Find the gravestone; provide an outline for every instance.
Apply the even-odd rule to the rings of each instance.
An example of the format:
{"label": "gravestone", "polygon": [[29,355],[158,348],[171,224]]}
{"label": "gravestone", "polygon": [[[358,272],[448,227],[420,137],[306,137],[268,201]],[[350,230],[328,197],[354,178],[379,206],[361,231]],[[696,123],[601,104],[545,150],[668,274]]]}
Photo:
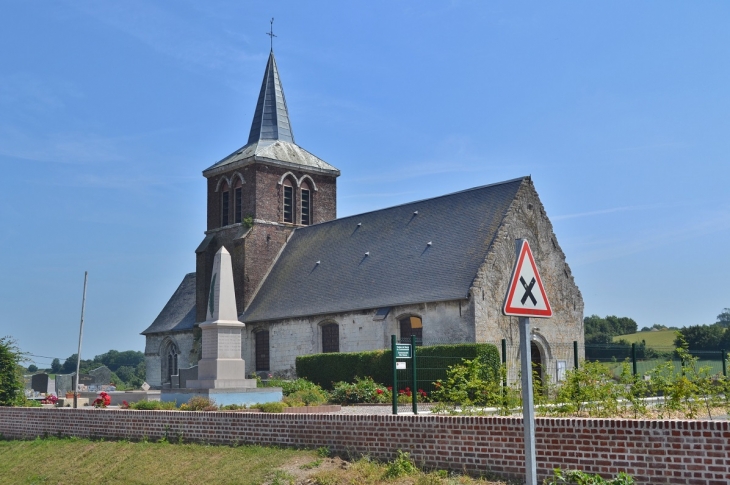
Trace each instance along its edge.
{"label": "gravestone", "polygon": [[102,366],[90,371],[89,374],[93,379],[93,382],[89,385],[94,386],[98,389],[102,386],[106,386],[110,384],[111,380],[111,371],[107,366]]}
{"label": "gravestone", "polygon": [[68,392],[73,392],[72,374],[57,374],[55,380],[56,388],[56,392],[59,397],[63,397]]}
{"label": "gravestone", "polygon": [[31,378],[31,387],[33,391],[41,393],[48,393],[49,382],[49,378],[48,374],[43,373],[39,374],[34,374]]}

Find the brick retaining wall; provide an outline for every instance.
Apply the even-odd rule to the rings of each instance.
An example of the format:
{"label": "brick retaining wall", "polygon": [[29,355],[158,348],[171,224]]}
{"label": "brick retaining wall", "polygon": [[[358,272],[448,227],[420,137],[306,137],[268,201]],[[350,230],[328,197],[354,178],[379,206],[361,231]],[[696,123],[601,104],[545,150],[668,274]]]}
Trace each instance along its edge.
{"label": "brick retaining wall", "polygon": [[[7,438],[28,438],[51,435],[139,440],[145,437],[156,440],[167,434],[168,439],[220,444],[244,443],[304,447],[326,446],[336,452],[363,453],[384,460],[391,459],[399,449],[410,453],[417,463],[428,468],[464,470],[474,474],[487,471],[510,478],[523,477],[522,418],[495,417],[280,414],[220,412],[145,411],[80,409],[0,408],[0,433]],[[730,483],[730,421],[679,421],[599,419],[561,419],[541,418],[536,420],[536,438],[538,473],[540,482],[555,466],[612,476],[623,470],[631,473],[640,485],[678,484],[723,485]]]}

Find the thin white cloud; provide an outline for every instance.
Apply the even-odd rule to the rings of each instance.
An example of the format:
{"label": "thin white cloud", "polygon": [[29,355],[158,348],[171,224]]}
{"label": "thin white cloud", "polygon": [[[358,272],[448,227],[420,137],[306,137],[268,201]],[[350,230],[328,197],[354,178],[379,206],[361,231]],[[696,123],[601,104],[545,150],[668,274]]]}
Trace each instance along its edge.
{"label": "thin white cloud", "polygon": [[391,192],[369,193],[355,193],[339,197],[345,199],[371,198],[380,198],[397,197],[414,194],[416,192],[411,191],[407,192]]}
{"label": "thin white cloud", "polygon": [[583,252],[579,246],[571,259],[576,262],[571,264],[588,264],[601,261],[619,259],[623,257],[651,250],[655,248],[712,235],[730,230],[730,211],[717,213],[670,230],[655,230],[642,234],[626,234],[630,239],[621,240],[614,238],[610,240],[596,241],[588,244],[596,248]]}
{"label": "thin white cloud", "polygon": [[90,134],[68,133],[57,133],[41,137],[31,136],[16,128],[9,126],[0,126],[0,157],[6,157],[12,159],[36,162],[45,162],[79,164],[122,161],[126,159],[121,152],[119,139]]}
{"label": "thin white cloud", "polygon": [[619,212],[631,211],[650,208],[657,207],[655,206],[626,206],[622,207],[618,207],[586,212],[562,215],[551,217],[552,221],[557,221],[578,218],[609,214]]}
{"label": "thin white cloud", "polygon": [[24,110],[45,111],[65,107],[65,99],[71,97],[78,98],[83,95],[68,82],[51,82],[28,73],[18,72],[11,74],[0,76],[0,105],[18,106]]}
{"label": "thin white cloud", "polygon": [[138,1],[128,1],[121,3],[75,2],[70,3],[82,12],[95,18],[120,31],[124,32],[160,53],[190,64],[199,65],[207,68],[218,69],[227,67],[240,68],[242,62],[261,58],[262,54],[251,55],[239,46],[243,43],[239,36],[233,36],[224,31],[204,29],[197,23],[184,20],[181,16],[174,14],[172,9],[166,9],[148,2]]}
{"label": "thin white cloud", "polygon": [[75,179],[72,183],[64,182],[63,186],[71,186],[91,188],[99,188],[123,190],[136,190],[143,188],[157,186],[166,186],[197,181],[199,177],[187,176],[171,176],[169,175],[156,177],[152,176],[130,176],[110,175],[82,174]]}

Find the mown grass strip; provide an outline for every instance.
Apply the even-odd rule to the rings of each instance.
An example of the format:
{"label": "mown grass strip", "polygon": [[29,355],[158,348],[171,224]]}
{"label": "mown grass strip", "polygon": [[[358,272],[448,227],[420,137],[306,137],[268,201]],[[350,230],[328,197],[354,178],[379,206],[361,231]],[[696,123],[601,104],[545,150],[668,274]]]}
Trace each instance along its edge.
{"label": "mown grass strip", "polygon": [[173,484],[203,483],[222,484],[260,484],[265,482],[268,474],[298,454],[312,461],[317,457],[314,451],[272,448],[257,446],[226,447],[194,444],[134,443],[123,441],[95,441],[76,439],[47,438],[30,441],[0,441],[0,484],[53,484],[86,483]]}

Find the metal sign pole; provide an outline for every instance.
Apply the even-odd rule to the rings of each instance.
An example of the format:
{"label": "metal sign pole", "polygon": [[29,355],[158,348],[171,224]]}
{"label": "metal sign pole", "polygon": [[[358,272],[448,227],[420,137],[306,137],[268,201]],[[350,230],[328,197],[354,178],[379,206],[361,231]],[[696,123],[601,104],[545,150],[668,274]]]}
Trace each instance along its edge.
{"label": "metal sign pole", "polygon": [[418,397],[417,386],[417,377],[416,354],[416,337],[413,335],[411,335],[411,348],[412,356],[411,354],[412,370],[412,384],[411,382],[412,390],[411,388],[412,396],[412,408],[414,415],[418,415],[417,395]]}
{"label": "metal sign pole", "polygon": [[533,397],[530,333],[530,319],[525,317],[519,317],[520,341],[521,363],[522,394],[523,400],[523,416],[526,474],[526,485],[537,485],[534,412]]}
{"label": "metal sign pole", "polygon": [[396,353],[397,351],[396,336],[392,334],[391,338],[392,354],[392,371],[393,375],[392,396],[392,414],[397,415],[398,413],[398,405],[397,398],[398,400],[397,379],[397,357]]}
{"label": "metal sign pole", "polygon": [[85,305],[88,273],[89,272],[85,271],[81,313],[80,328],[78,347],[77,355],[76,378],[74,393],[74,408],[77,408],[78,398],[78,392],[80,384],[80,357],[82,344],[82,340],[84,320]]}

